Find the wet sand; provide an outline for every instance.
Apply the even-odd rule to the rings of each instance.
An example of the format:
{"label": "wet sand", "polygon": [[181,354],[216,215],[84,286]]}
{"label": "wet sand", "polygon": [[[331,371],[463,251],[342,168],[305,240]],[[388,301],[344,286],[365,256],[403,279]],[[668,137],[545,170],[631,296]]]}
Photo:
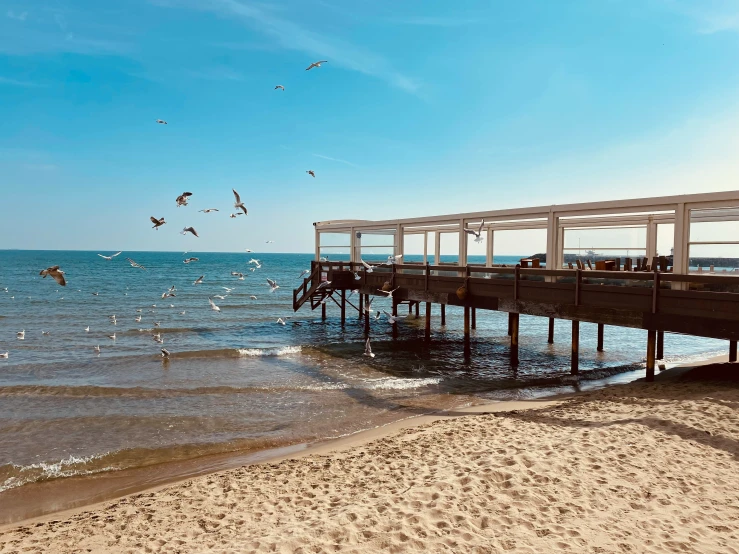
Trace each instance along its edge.
{"label": "wet sand", "polygon": [[[739,384],[682,380],[681,370],[659,374],[657,382],[620,385],[555,400],[499,403],[406,420],[262,463],[221,471],[91,506],[0,529],[0,552],[141,552],[270,552],[437,552],[446,551],[469,552],[739,552]],[[719,371],[739,373],[735,364]]]}

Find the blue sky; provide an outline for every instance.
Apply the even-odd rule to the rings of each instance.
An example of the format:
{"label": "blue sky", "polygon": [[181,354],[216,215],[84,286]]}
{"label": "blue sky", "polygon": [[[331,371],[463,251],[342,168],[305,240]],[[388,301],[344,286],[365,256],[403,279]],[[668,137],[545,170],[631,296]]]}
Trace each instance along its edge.
{"label": "blue sky", "polygon": [[[253,2],[246,0],[0,0],[0,248],[195,250],[236,250],[312,251],[312,221],[351,218],[377,219],[569,202],[735,189],[739,174],[739,71],[739,2],[735,0],[582,0],[525,2],[420,0],[297,0]],[[232,187],[238,189],[250,210],[249,218],[229,219]],[[174,197],[187,189],[194,193],[190,207],[175,209]],[[147,220],[165,215],[169,224],[155,233]],[[184,224],[196,226],[200,240],[177,234]],[[330,62],[307,73],[304,67],[320,58]],[[218,215],[195,212],[207,206],[220,208]]]}

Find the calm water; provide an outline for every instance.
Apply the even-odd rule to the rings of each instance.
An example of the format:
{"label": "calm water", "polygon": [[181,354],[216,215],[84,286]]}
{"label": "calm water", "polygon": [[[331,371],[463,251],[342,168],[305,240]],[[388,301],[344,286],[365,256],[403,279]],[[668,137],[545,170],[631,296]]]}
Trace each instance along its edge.
{"label": "calm water", "polygon": [[[309,267],[311,255],[126,252],[109,262],[90,252],[0,251],[0,353],[9,351],[9,359],[0,359],[0,492],[39,480],[130,468],[224,452],[243,452],[345,434],[436,408],[446,408],[469,402],[471,395],[493,398],[526,397],[561,388],[560,379],[569,369],[569,324],[557,322],[555,346],[546,345],[547,319],[521,316],[520,367],[514,372],[508,365],[507,315],[479,312],[470,362],[462,359],[462,309],[448,308],[446,329],[434,318],[432,347],[423,344],[423,322],[405,321],[395,342],[384,319],[372,322],[374,360],[363,357],[363,329],[355,312],[341,328],[336,307],[330,305],[327,323],[307,308],[292,316],[292,293],[302,270]],[[623,367],[637,377],[642,367],[646,332],[607,327],[605,353],[595,352],[595,325],[581,325],[581,369]],[[726,350],[725,342],[669,335],[664,341],[668,362],[704,357]],[[38,275],[39,270],[58,263],[67,274],[66,288]],[[158,330],[173,358],[165,364],[151,335]],[[252,273],[247,262],[253,255],[264,265]],[[226,296],[215,300],[222,312],[211,311],[207,297]],[[281,287],[271,294],[265,278],[275,279]],[[147,267],[146,271],[130,267],[126,256]],[[378,298],[373,305],[390,310],[390,301]],[[177,297],[160,298],[174,284]],[[276,324],[277,317],[291,316],[286,326]],[[200,262],[185,265],[183,258],[197,256]],[[244,281],[229,274],[243,271]],[[516,262],[517,256],[495,262]],[[15,337],[25,329],[25,341]],[[203,274],[203,284],[192,283]]]}

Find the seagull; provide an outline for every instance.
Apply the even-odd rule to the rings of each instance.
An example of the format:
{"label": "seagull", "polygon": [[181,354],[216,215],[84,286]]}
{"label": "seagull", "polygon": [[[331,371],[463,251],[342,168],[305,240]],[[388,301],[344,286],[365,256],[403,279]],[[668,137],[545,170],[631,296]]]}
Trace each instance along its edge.
{"label": "seagull", "polygon": [[212,310],[218,312],[222,311],[221,310],[220,307],[219,307],[215,304],[211,298],[209,298],[209,302]]}
{"label": "seagull", "polygon": [[177,207],[183,206],[187,206],[189,197],[192,196],[192,192],[184,192],[176,198],[176,203]]}
{"label": "seagull", "polygon": [[280,89],[284,91],[285,89],[286,88],[282,85],[278,85],[276,86],[275,86],[274,90],[276,90]]}
{"label": "seagull", "polygon": [[7,351],[3,353],[0,353],[0,358],[4,359],[8,359],[9,356],[9,352]]}
{"label": "seagull", "polygon": [[48,336],[50,333],[51,332],[45,331],[42,330],[42,335]]}
{"label": "seagull", "polygon": [[305,172],[314,178],[316,177],[315,174],[316,173],[312,170],[308,170]]}
{"label": "seagull", "polygon": [[165,121],[160,119],[157,119],[156,122],[158,124],[162,124],[166,125],[169,124]]}
{"label": "seagull", "polygon": [[139,264],[132,259],[130,258],[126,258],[126,259],[130,264],[131,266],[135,268],[139,268],[143,270],[146,270],[146,268],[142,265]]}
{"label": "seagull", "polygon": [[142,309],[137,309],[136,311],[137,313],[141,313],[142,311]]}
{"label": "seagull", "polygon": [[328,61],[326,60],[319,60],[321,61],[314,62],[309,65],[306,69],[306,71],[311,70],[311,69],[316,67],[320,67],[322,63],[328,63]]}
{"label": "seagull", "polygon": [[242,215],[244,215],[240,212],[239,212],[235,214],[233,213],[228,216],[231,218],[237,218],[237,216]]}
{"label": "seagull", "polygon": [[162,322],[153,322],[154,326],[156,327],[160,327],[161,323]]}
{"label": "seagull", "polygon": [[155,342],[161,344],[164,342],[160,334],[157,334],[153,336],[154,343]]}
{"label": "seagull", "polygon": [[275,281],[271,279],[268,278],[267,281],[270,287],[271,287],[271,291],[269,292],[275,292],[279,287]]}
{"label": "seagull", "polygon": [[464,228],[465,233],[475,236],[475,242],[482,242],[483,238],[482,234],[484,223],[484,218],[480,223],[479,229],[476,231],[473,229],[468,228]]}
{"label": "seagull", "polygon": [[373,271],[373,267],[369,264],[364,261],[365,260],[360,260],[364,267],[366,273],[372,273]]}
{"label": "seagull", "polygon": [[380,289],[377,289],[377,291],[383,294],[387,295],[387,298],[391,298],[393,297],[393,293],[399,289],[399,287],[395,287],[397,288],[390,290],[392,291],[384,291]]}
{"label": "seagull", "polygon": [[248,263],[249,264],[255,264],[257,270],[258,269],[262,267],[262,266],[260,261],[252,258]]}
{"label": "seagull", "polygon": [[60,270],[58,265],[42,270],[39,274],[44,278],[49,274],[60,286],[66,286],[66,281],[64,275],[64,271]]}
{"label": "seagull", "polygon": [[370,313],[374,312],[373,311],[371,307],[374,298],[370,298],[367,302],[364,307],[364,311],[369,314]]}
{"label": "seagull", "polygon": [[209,208],[207,209],[199,210],[199,212],[208,213],[215,212],[213,211],[217,212],[220,210],[213,208]]}
{"label": "seagull", "polygon": [[400,258],[402,258],[402,254],[400,255],[389,255],[387,260],[386,265],[390,265],[398,263],[400,263]]}
{"label": "seagull", "polygon": [[7,293],[9,292],[8,287],[5,287],[3,291],[3,292]]}
{"label": "seagull", "polygon": [[113,258],[121,254],[122,252],[120,251],[110,256],[105,256],[101,254],[96,254],[99,256],[104,259],[109,261]]}
{"label": "seagull", "polygon": [[237,191],[234,190],[236,189],[232,189],[235,199],[234,207],[238,209],[242,209],[244,214],[247,215],[247,209],[241,200],[239,195]]}
{"label": "seagull", "polygon": [[332,281],[325,281],[321,283],[320,284],[317,289],[317,291],[328,287],[331,285]]}
{"label": "seagull", "polygon": [[202,284],[204,277],[205,276],[201,276],[193,282],[193,285]]}
{"label": "seagull", "polygon": [[170,355],[170,352],[167,350],[163,348],[161,350],[161,354],[162,358],[166,360],[169,359]]}
{"label": "seagull", "polygon": [[347,297],[347,299],[351,298],[353,295],[359,292],[359,289],[354,289],[353,291],[352,289]]}
{"label": "seagull", "polygon": [[281,317],[277,319],[277,323],[283,325],[283,327],[286,323],[283,318],[282,319]]}
{"label": "seagull", "polygon": [[217,298],[221,300],[226,300],[224,299],[228,296],[226,295],[227,296],[219,295],[214,295],[214,298]]}
{"label": "seagull", "polygon": [[324,257],[320,257],[319,260],[321,262],[328,262],[329,260],[329,259],[328,255]]}
{"label": "seagull", "polygon": [[196,231],[193,227],[186,227],[185,229],[184,227],[181,233],[182,235],[186,235],[189,232],[194,235],[194,236],[199,237],[198,233]]}
{"label": "seagull", "polygon": [[192,257],[182,261],[184,262],[182,263],[188,264],[192,262],[200,261],[199,260],[199,259],[195,257]]}
{"label": "seagull", "polygon": [[377,320],[379,320],[381,316],[381,314],[378,310],[378,312],[376,312],[374,319]]}
{"label": "seagull", "polygon": [[271,244],[275,242],[276,241],[270,240],[266,241],[265,240],[266,244]]}
{"label": "seagull", "polygon": [[311,270],[307,269],[305,270],[303,270],[303,271],[299,276],[298,278],[300,279],[301,278],[305,275],[309,275],[311,272]]}
{"label": "seagull", "polygon": [[321,305],[326,304],[327,300],[330,298],[332,298],[333,292],[332,290],[331,292],[326,295],[320,302]]}
{"label": "seagull", "polygon": [[165,218],[163,217],[159,219],[157,219],[152,216],[153,217],[150,217],[151,222],[155,225],[151,228],[158,230],[159,227],[165,224],[166,224]]}
{"label": "seagull", "polygon": [[114,333],[113,335],[110,335],[107,337],[115,341],[116,339],[116,334]]}
{"label": "seagull", "polygon": [[85,329],[86,332],[89,332],[90,328],[88,325]]}
{"label": "seagull", "polygon": [[233,288],[225,287],[220,287],[225,290],[226,290],[227,294],[228,293],[232,292]]}
{"label": "seagull", "polygon": [[186,311],[182,311],[181,313],[180,311],[180,315],[185,315],[186,313]]}
{"label": "seagull", "polygon": [[140,315],[135,318],[135,322],[140,323],[142,318],[142,315],[141,317]]}
{"label": "seagull", "polygon": [[375,355],[372,351],[371,349],[370,338],[367,338],[366,342],[365,343],[365,351],[363,355],[366,356],[373,358],[375,357]]}
{"label": "seagull", "polygon": [[20,331],[22,332],[17,332],[17,339],[20,340],[24,340],[25,338],[25,330]]}
{"label": "seagull", "polygon": [[90,294],[94,295],[92,296],[99,296],[99,292],[94,292]]}
{"label": "seagull", "polygon": [[176,294],[175,294],[171,292],[164,292],[161,297],[162,299],[170,297],[176,297]]}
{"label": "seagull", "polygon": [[250,271],[254,272],[257,268],[249,268]]}
{"label": "seagull", "polygon": [[[244,250],[248,253],[252,253],[254,251],[250,249],[246,249]],[[6,291],[7,293],[7,289],[6,287]]]}
{"label": "seagull", "polygon": [[100,351],[100,347],[101,346],[97,345],[94,347],[94,351],[98,354],[100,354],[101,350]]}
{"label": "seagull", "polygon": [[383,312],[386,316],[389,324],[393,324],[402,319],[404,319],[408,316],[394,316],[386,311],[383,310]]}
{"label": "seagull", "polygon": [[244,276],[243,273],[239,272],[231,272],[231,275],[239,278],[239,280],[244,280]]}
{"label": "seagull", "polygon": [[361,280],[361,276],[356,272],[354,272],[355,281],[356,280]]}
{"label": "seagull", "polygon": [[257,296],[253,295],[252,296],[251,294],[250,299],[255,300],[257,300]]}

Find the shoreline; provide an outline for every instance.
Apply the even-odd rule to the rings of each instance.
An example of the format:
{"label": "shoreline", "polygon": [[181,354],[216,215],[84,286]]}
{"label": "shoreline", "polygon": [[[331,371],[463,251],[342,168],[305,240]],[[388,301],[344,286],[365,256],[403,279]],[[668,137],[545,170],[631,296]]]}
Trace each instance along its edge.
{"label": "shoreline", "polygon": [[[402,431],[444,420],[449,420],[471,415],[550,407],[572,398],[597,390],[626,385],[644,379],[635,378],[627,382],[608,384],[608,378],[590,382],[587,390],[551,394],[527,400],[504,400],[492,401],[477,397],[480,402],[449,410],[431,411],[425,414],[414,415],[340,437],[299,443],[246,453],[227,453],[162,464],[89,475],[76,476],[39,482],[11,489],[0,494],[5,506],[20,502],[21,508],[16,504],[13,509],[0,510],[0,534],[20,526],[41,523],[98,508],[111,501],[143,493],[153,493],[169,486],[175,486],[191,479],[258,464],[273,464],[288,460],[297,460],[310,456],[322,456],[332,453],[338,453],[398,434]],[[700,366],[727,362],[728,354],[675,366],[669,370],[675,374]],[[661,373],[657,373],[657,382]]]}

